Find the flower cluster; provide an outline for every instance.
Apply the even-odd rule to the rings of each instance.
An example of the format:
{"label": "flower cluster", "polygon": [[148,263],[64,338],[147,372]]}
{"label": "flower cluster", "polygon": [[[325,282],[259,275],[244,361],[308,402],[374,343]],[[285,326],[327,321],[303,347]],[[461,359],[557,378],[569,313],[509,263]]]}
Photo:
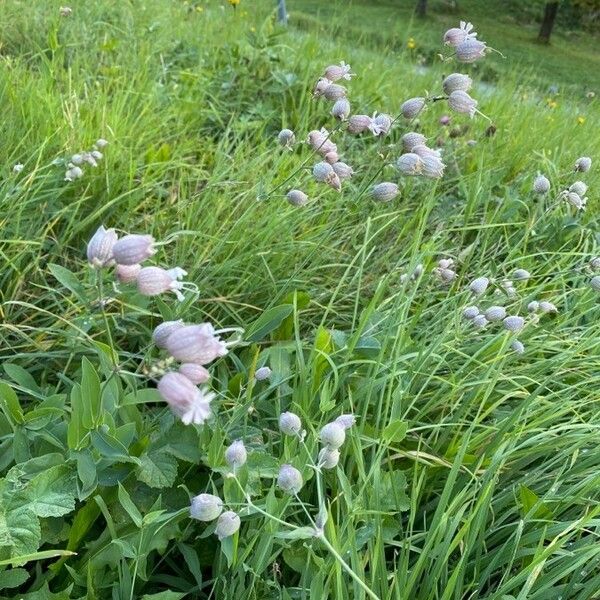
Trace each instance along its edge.
{"label": "flower cluster", "polygon": [[184,298],[182,291],[185,285],[180,280],[187,275],[186,271],[178,267],[167,269],[156,266],[143,266],[142,264],[156,253],[155,240],[151,235],[129,234],[119,238],[115,230],[100,226],[89,242],[87,248],[87,259],[92,268],[97,269],[115,266],[116,280],[122,284],[128,284],[135,283],[140,293],[145,296],[155,296],[168,292],[173,292],[181,302]]}
{"label": "flower cluster", "polygon": [[204,522],[210,522],[217,519],[216,527],[214,532],[220,541],[233,535],[239,530],[241,523],[240,517],[235,512],[230,510],[223,512],[223,501],[219,497],[212,494],[203,493],[194,497],[191,502],[190,512],[190,516],[194,519]]}
{"label": "flower cluster", "polygon": [[64,179],[70,182],[74,181],[83,177],[84,173],[83,166],[88,165],[94,168],[98,167],[98,163],[104,158],[102,151],[108,144],[106,140],[101,138],[96,141],[91,151],[83,151],[72,155],[67,164],[67,168]]}
{"label": "flower cluster", "polygon": [[[585,211],[587,204],[587,199],[586,195],[588,188],[587,184],[581,180],[577,180],[558,193],[557,199],[559,203],[564,201],[578,211]],[[551,187],[550,181],[544,175],[538,174],[533,183],[533,191],[540,195],[545,195],[550,191]],[[583,156],[577,159],[574,164],[574,173],[580,172],[583,173],[590,170],[592,163],[591,158]]]}

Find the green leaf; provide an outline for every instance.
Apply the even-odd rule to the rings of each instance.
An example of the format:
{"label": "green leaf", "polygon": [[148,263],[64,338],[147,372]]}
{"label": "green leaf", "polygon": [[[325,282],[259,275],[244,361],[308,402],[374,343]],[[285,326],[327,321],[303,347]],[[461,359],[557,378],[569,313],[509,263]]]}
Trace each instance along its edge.
{"label": "green leaf", "polygon": [[41,531],[39,521],[34,512],[26,506],[9,507],[4,498],[0,505],[0,558],[14,558],[11,564],[19,565],[26,562],[21,556],[37,552],[41,537]]}
{"label": "green leaf", "polygon": [[138,509],[133,502],[129,494],[123,485],[119,481],[118,486],[118,495],[119,501],[136,526],[136,527],[140,528],[142,525],[142,516]]}
{"label": "green leaf", "polygon": [[85,301],[85,291],[79,279],[76,275],[66,268],[56,264],[49,264],[48,267],[51,273],[62,285],[68,289],[81,300]]}
{"label": "green leaf", "polygon": [[73,511],[75,506],[76,487],[74,474],[68,465],[59,465],[47,469],[34,477],[19,494],[28,501],[27,505],[38,517],[60,517]]}
{"label": "green leaf", "polygon": [[14,588],[21,585],[29,578],[29,574],[27,570],[20,568],[15,568],[8,571],[0,572],[0,589]]}
{"label": "green leaf", "polygon": [[142,596],[142,600],[179,600],[187,594],[170,591],[164,591],[158,593],[150,594],[146,594]]}
{"label": "green leaf", "polygon": [[279,539],[294,540],[305,539],[309,539],[315,537],[315,530],[313,527],[306,526],[296,528],[298,529],[281,531],[274,534],[274,537]]}
{"label": "green leaf", "polygon": [[30,391],[37,395],[41,395],[41,391],[35,380],[28,371],[18,365],[10,363],[4,363],[3,368],[10,379],[26,390]]}
{"label": "green leaf", "polygon": [[136,471],[138,479],[150,487],[157,488],[169,487],[173,485],[177,474],[177,461],[170,455],[163,451],[144,453],[140,458],[140,463]]}
{"label": "green leaf", "polygon": [[405,511],[410,509],[410,500],[406,494],[407,482],[404,472],[400,471],[392,471],[390,472],[384,472],[381,477],[381,483],[376,490],[373,488],[372,497],[372,501],[374,505],[379,505],[382,510],[387,511]]}
{"label": "green leaf", "polygon": [[382,435],[383,440],[387,443],[398,442],[402,441],[405,437],[408,429],[408,424],[404,421],[398,419],[390,422],[384,429]]}
{"label": "green leaf", "polygon": [[95,430],[91,432],[91,438],[93,446],[104,456],[119,462],[131,462],[139,464],[139,460],[135,457],[130,455],[128,449],[117,439],[109,434],[99,430]]}
{"label": "green leaf", "polygon": [[268,309],[261,314],[247,329],[245,339],[251,342],[255,342],[263,340],[266,336],[280,326],[284,319],[290,315],[293,310],[293,306],[289,304],[284,304]]}
{"label": "green leaf", "polygon": [[82,405],[82,423],[85,428],[92,429],[98,422],[100,412],[101,400],[100,395],[101,391],[100,380],[92,364],[85,356],[82,361],[81,397]]}
{"label": "green leaf", "polygon": [[97,474],[96,465],[90,449],[86,448],[75,454],[77,465],[77,471],[78,477],[81,483],[81,488],[79,494],[79,499],[82,500],[91,494],[95,489],[97,485]]}
{"label": "green leaf", "polygon": [[0,566],[4,566],[12,564],[18,561],[20,565],[25,563],[40,560],[46,560],[52,558],[74,556],[76,553],[66,550],[46,550],[33,553],[27,555],[23,555],[10,559],[0,561]]}
{"label": "green leaf", "polygon": [[541,519],[553,519],[553,514],[549,508],[531,489],[524,485],[520,485],[519,490],[519,498],[521,503],[522,513],[525,518],[528,514],[530,518]]}
{"label": "green leaf", "polygon": [[13,422],[21,424],[24,422],[23,413],[18,397],[14,390],[6,383],[0,381],[0,407]]}

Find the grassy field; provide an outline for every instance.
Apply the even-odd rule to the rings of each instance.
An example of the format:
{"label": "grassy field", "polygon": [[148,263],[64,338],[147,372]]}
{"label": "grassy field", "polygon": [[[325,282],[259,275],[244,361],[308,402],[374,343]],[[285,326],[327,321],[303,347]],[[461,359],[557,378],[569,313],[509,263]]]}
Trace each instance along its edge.
{"label": "grassy field", "polygon": [[[597,40],[558,33],[550,49],[529,42],[534,30],[490,15],[485,2],[461,1],[460,15],[435,9],[425,23],[412,22],[409,9],[389,3],[290,1],[291,28],[282,31],[273,23],[272,2],[182,2],[163,0],[76,3],[70,16],[60,17],[59,3],[4,0],[0,12],[0,97],[3,105],[0,192],[0,597],[31,600],[156,598],[463,600],[592,600],[600,595],[600,312],[588,262],[598,251],[599,105]],[[471,120],[437,101],[410,123],[400,118],[385,139],[333,133],[343,158],[357,172],[339,194],[311,178],[315,157],[304,143],[285,151],[276,143],[279,130],[289,126],[302,141],[312,129],[337,128],[326,103],[310,99],[312,87],[327,65],[347,61],[358,76],[347,84],[354,113],[399,115],[399,106],[410,97],[439,93],[442,77],[456,70],[470,74],[481,113]],[[227,355],[210,366],[214,418],[204,425],[184,425],[161,402],[151,376],[162,355],[151,341],[154,327],[171,318],[245,329]],[[125,232],[148,233],[161,242],[152,264],[183,267],[196,287],[180,304],[173,296],[145,297],[130,286],[114,287],[112,271],[89,269],[85,245],[101,224]],[[447,171],[441,180],[401,177],[392,164],[402,152],[400,137],[416,128],[442,149]],[[439,61],[443,32],[462,18],[473,21],[480,37],[499,50],[473,66]],[[204,492],[217,495],[242,518],[240,531],[219,541],[214,525],[189,518],[190,497]],[[522,355],[510,349],[516,337],[497,323],[477,332],[461,315],[473,303],[526,316]],[[346,412],[355,414],[335,470],[315,469],[320,428]],[[100,137],[109,141],[100,164],[72,183],[64,180],[69,156],[92,147]],[[298,495],[285,495],[277,485],[278,468],[288,462],[301,471],[305,483]],[[576,211],[556,196],[578,178],[589,186],[587,211]],[[281,434],[277,421],[283,410],[298,413],[307,432],[304,442]],[[248,448],[248,460],[232,478],[224,448],[240,438]],[[373,202],[369,189],[380,181],[398,181],[401,195],[390,203]],[[453,258],[458,278],[442,286],[433,270],[442,258]],[[532,273],[510,297],[500,286],[518,267]],[[486,294],[474,300],[468,284],[481,275],[493,280]],[[286,190],[298,187],[311,198],[305,208],[286,203]],[[544,198],[531,191],[537,173],[548,176],[553,190]],[[532,300],[553,302],[558,314],[527,314]],[[592,157],[592,170],[575,175],[572,167],[579,156]],[[254,372],[268,364],[271,379],[256,382]],[[415,280],[402,279],[420,263],[425,271]],[[444,114],[453,115],[449,127],[438,124]]]}

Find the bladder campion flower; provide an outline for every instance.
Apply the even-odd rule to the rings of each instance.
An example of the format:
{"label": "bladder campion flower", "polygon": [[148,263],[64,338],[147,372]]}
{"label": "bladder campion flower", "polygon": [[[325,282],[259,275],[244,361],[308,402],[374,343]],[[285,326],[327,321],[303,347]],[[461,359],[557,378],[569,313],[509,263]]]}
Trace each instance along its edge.
{"label": "bladder campion flower", "polygon": [[416,97],[410,99],[406,101],[401,105],[400,110],[403,116],[408,119],[413,119],[422,111],[425,106],[425,98],[421,97]]}
{"label": "bladder campion flower", "polygon": [[345,430],[343,426],[335,422],[332,422],[325,425],[320,432],[320,441],[326,446],[333,449],[337,449],[341,447],[345,440]]}
{"label": "bladder campion flower", "polygon": [[210,323],[205,323],[198,325],[187,325],[175,331],[168,336],[166,343],[166,349],[176,360],[204,365],[208,364],[219,357],[225,356],[228,352],[226,344],[216,335],[214,329]]}
{"label": "bladder campion flower", "polygon": [[240,517],[234,511],[225,511],[219,516],[215,530],[215,533],[220,541],[235,534],[239,530],[241,523]]}
{"label": "bladder campion flower", "polygon": [[96,231],[88,243],[87,248],[87,258],[91,267],[96,268],[101,268],[114,264],[113,250],[118,238],[114,229],[106,229],[102,224]]}
{"label": "bladder campion flower", "polygon": [[524,281],[528,280],[531,276],[531,274],[527,270],[520,268],[516,269],[513,273],[513,278],[517,281]]}
{"label": "bladder campion flower", "polygon": [[351,67],[342,60],[339,65],[331,65],[326,68],[323,77],[333,82],[342,79],[350,80],[356,74],[351,72]]}
{"label": "bladder campion flower", "polygon": [[456,90],[451,93],[448,98],[448,103],[451,109],[455,111],[455,112],[467,114],[472,118],[477,111],[477,101],[470,97],[470,96],[467,92],[460,90]]}
{"label": "bladder campion flower", "polygon": [[142,267],[138,264],[133,265],[117,265],[115,271],[116,276],[119,283],[123,284],[127,284],[136,282],[139,273]]}
{"label": "bladder campion flower", "polygon": [[352,115],[348,120],[348,126],[347,131],[352,134],[359,134],[369,130],[371,123],[372,118],[367,115]]}
{"label": "bladder campion flower", "polygon": [[346,120],[350,114],[351,109],[350,102],[344,97],[337,100],[334,104],[331,111],[332,116],[342,121]]}
{"label": "bladder campion flower", "polygon": [[295,135],[293,131],[289,129],[284,129],[279,132],[278,137],[278,141],[280,145],[286,148],[290,148],[294,145],[295,141]]}
{"label": "bladder campion flower", "polygon": [[596,291],[600,291],[600,276],[596,275],[597,276],[592,277],[590,281],[590,285],[592,289]]}
{"label": "bladder campion flower", "polygon": [[487,320],[491,322],[499,321],[503,320],[506,316],[506,309],[501,306],[492,306],[487,309],[484,314]]}
{"label": "bladder campion flower", "polygon": [[503,319],[504,326],[508,331],[515,332],[520,331],[525,326],[525,321],[522,317],[518,316],[508,316]]}
{"label": "bladder campion flower", "polygon": [[198,385],[208,382],[211,376],[208,370],[204,366],[193,363],[184,363],[179,366],[178,372],[190,380],[193,384]]}
{"label": "bladder campion flower", "polygon": [[255,376],[256,381],[261,381],[269,379],[272,373],[272,370],[267,366],[263,366],[255,371],[254,378]]}
{"label": "bladder campion flower", "polygon": [[442,85],[444,91],[448,96],[453,92],[457,91],[461,91],[468,92],[472,85],[472,79],[467,75],[458,73],[454,73],[449,75],[443,80]]}
{"label": "bladder campion flower", "polygon": [[465,63],[471,63],[484,56],[487,48],[485,43],[475,39],[467,39],[456,46],[456,56],[458,61]]}
{"label": "bladder campion flower", "polygon": [[525,347],[523,343],[518,340],[513,340],[510,345],[511,349],[517,354],[523,354],[525,351]]}
{"label": "bladder campion flower", "polygon": [[297,494],[301,489],[303,485],[303,479],[300,471],[291,465],[285,464],[280,468],[277,480],[278,486],[285,492],[291,495]]}
{"label": "bladder campion flower", "polygon": [[145,296],[156,296],[169,291],[174,293],[180,301],[184,301],[184,297],[180,290],[183,288],[183,283],[177,280],[171,272],[162,268],[152,266],[140,269],[137,278],[137,286],[140,293]]}
{"label": "bladder campion flower", "polygon": [[154,255],[156,251],[154,248],[154,239],[151,235],[129,234],[118,240],[113,247],[113,252],[114,258],[117,264],[130,265],[139,264]]}
{"label": "bladder campion flower", "polygon": [[236,440],[226,449],[225,454],[225,459],[229,466],[236,469],[242,466],[246,463],[247,459],[247,452],[242,440]]}
{"label": "bladder campion flower", "polygon": [[538,175],[535,179],[533,185],[533,191],[539,194],[543,194],[547,193],[550,189],[550,181],[543,175]]}
{"label": "bladder campion flower", "polygon": [[300,190],[293,189],[289,191],[286,195],[288,202],[294,206],[305,206],[308,202],[308,197],[305,193]]}
{"label": "bladder campion flower", "polygon": [[207,420],[210,415],[210,403],[215,396],[213,392],[206,392],[198,388],[186,377],[180,373],[170,372],[164,375],[159,382],[157,387],[161,396],[169,405],[174,414],[180,417],[183,423],[187,425],[192,423],[197,424],[202,424]]}
{"label": "bladder campion flower", "polygon": [[323,96],[330,101],[336,101],[342,98],[346,97],[347,91],[346,87],[334,83],[332,83],[326,87],[323,92]]}
{"label": "bladder campion flower", "polygon": [[584,172],[586,172],[590,170],[592,162],[591,158],[587,157],[579,157],[575,163],[575,171]]}
{"label": "bladder campion flower", "polygon": [[410,132],[403,135],[401,139],[403,148],[407,153],[411,153],[415,147],[420,146],[425,146],[427,140],[425,136],[419,133],[415,132]]}
{"label": "bladder campion flower", "polygon": [[581,197],[585,196],[586,193],[588,188],[586,184],[584,182],[580,181],[576,181],[569,187],[569,191],[575,192],[577,194]]}
{"label": "bladder campion flower", "polygon": [[339,425],[345,430],[351,428],[356,422],[356,417],[352,414],[342,414],[336,418],[334,422]]}
{"label": "bladder campion flower", "polygon": [[154,343],[158,348],[165,349],[168,337],[174,332],[184,327],[184,324],[182,320],[174,320],[170,321],[166,321],[158,325],[154,330],[152,335],[152,339]]}
{"label": "bladder campion flower", "polygon": [[343,162],[336,162],[331,165],[333,169],[338,176],[340,180],[350,179],[354,173],[354,170],[350,166]]}
{"label": "bladder campion flower", "polygon": [[302,429],[302,424],[300,418],[295,414],[291,412],[285,412],[280,415],[279,420],[279,427],[282,432],[287,435],[294,436],[300,436]]}
{"label": "bladder campion flower", "polygon": [[340,454],[339,450],[328,447],[325,447],[320,450],[317,463],[320,468],[327,469],[333,469],[339,464]]}
{"label": "bladder campion flower", "polygon": [[372,196],[374,200],[381,202],[388,202],[394,199],[399,193],[399,189],[397,184],[390,182],[383,182],[375,185],[372,189]]}
{"label": "bladder campion flower", "polygon": [[463,311],[463,317],[469,320],[471,320],[478,316],[480,313],[479,308],[476,306],[467,306]]}
{"label": "bladder campion flower", "polygon": [[421,173],[423,165],[422,160],[420,156],[414,153],[409,152],[402,155],[397,159],[396,165],[398,169],[401,173],[405,175],[412,176],[418,175]]}
{"label": "bladder campion flower", "polygon": [[192,518],[205,522],[209,522],[217,519],[222,512],[223,502],[219,497],[211,494],[203,493],[192,498],[190,510],[190,514]]}
{"label": "bladder campion flower", "polygon": [[446,31],[443,38],[444,44],[453,46],[457,46],[464,41],[476,38],[477,33],[473,31],[473,26],[470,22],[460,21],[458,28],[452,28]]}

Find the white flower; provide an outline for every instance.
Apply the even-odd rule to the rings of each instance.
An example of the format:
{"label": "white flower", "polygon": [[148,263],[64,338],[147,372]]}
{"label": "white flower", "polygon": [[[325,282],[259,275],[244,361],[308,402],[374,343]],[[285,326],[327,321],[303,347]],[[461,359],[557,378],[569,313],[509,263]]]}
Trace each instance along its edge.
{"label": "white flower", "polygon": [[226,449],[225,454],[225,458],[227,463],[233,468],[238,468],[242,466],[246,463],[247,457],[247,452],[242,440],[236,440]]}
{"label": "white flower", "polygon": [[472,281],[469,286],[470,291],[477,296],[482,295],[486,291],[489,284],[489,279],[486,277],[479,277]]}
{"label": "white flower", "polygon": [[320,435],[321,442],[326,446],[333,449],[337,449],[342,446],[345,440],[345,428],[337,422],[327,423],[321,430]]}
{"label": "white flower", "polygon": [[519,316],[509,316],[505,318],[504,317],[503,322],[504,326],[508,331],[515,332],[519,331],[523,328],[525,324],[525,320]]}
{"label": "white flower", "polygon": [[19,163],[18,163],[13,166],[13,172],[16,173],[20,173],[24,169],[24,165]]}
{"label": "white flower", "polygon": [[192,498],[190,510],[190,516],[195,519],[205,522],[212,521],[221,515],[223,503],[219,497],[211,494],[203,493]]}

